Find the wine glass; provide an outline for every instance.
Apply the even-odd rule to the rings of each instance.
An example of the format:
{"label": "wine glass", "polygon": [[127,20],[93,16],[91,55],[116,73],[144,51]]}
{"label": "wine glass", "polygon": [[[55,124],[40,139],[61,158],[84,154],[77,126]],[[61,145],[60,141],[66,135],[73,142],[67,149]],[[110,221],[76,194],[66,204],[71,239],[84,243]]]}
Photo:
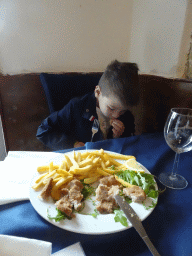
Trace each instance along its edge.
{"label": "wine glass", "polygon": [[161,173],[158,178],[161,183],[167,187],[174,189],[184,189],[188,184],[188,183],[185,178],[180,175],[177,174],[178,167],[179,161],[180,153],[187,152],[191,150],[192,150],[192,109],[184,108],[172,108],[170,112],[164,128],[164,136],[167,143],[170,147],[172,150],[176,152],[175,158],[173,166],[172,171],[171,173]]}

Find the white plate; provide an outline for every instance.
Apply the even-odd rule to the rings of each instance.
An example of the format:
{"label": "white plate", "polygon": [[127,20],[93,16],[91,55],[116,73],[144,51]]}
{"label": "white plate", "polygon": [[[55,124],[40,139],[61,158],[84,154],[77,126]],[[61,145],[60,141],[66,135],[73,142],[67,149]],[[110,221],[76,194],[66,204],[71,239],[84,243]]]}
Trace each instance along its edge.
{"label": "white plate", "polygon": [[[57,212],[53,200],[45,201],[39,198],[38,196],[41,192],[40,191],[36,192],[32,187],[30,187],[30,199],[31,203],[36,211],[46,220],[54,225],[66,230],[78,233],[87,234],[92,234],[96,235],[113,233],[122,231],[131,227],[132,227],[132,223],[128,222],[129,226],[125,228],[122,224],[114,222],[114,214],[100,214],[95,218],[89,215],[80,214],[76,214],[76,217],[71,220],[63,220],[59,222],[55,222],[54,220],[50,220],[47,216],[47,208],[51,216],[56,216]],[[132,203],[130,204],[137,214],[142,221],[146,219],[152,212],[154,208],[146,210],[142,204],[138,203]],[[52,160],[54,164],[60,164],[64,158],[64,154],[58,153],[57,154],[53,153],[53,157],[48,162],[42,161],[42,165],[49,164]],[[94,207],[91,201],[86,201],[86,206],[83,212],[90,213],[94,213]],[[151,205],[152,199],[148,197],[145,201],[145,205]],[[32,181],[31,185],[32,186],[39,175],[37,172]],[[150,173],[144,166],[140,164],[146,173]],[[67,155],[73,154],[73,152],[68,152]],[[115,152],[104,151],[109,153],[113,153]],[[85,152],[85,150],[80,150],[80,152]],[[94,150],[88,150],[89,152]],[[156,187],[157,190],[157,184]]]}

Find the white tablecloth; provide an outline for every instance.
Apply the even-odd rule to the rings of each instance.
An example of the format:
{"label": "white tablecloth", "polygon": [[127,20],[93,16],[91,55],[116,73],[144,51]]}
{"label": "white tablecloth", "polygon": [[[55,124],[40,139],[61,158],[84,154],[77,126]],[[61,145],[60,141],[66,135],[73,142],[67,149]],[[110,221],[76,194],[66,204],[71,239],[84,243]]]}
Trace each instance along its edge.
{"label": "white tablecloth", "polygon": [[50,162],[54,157],[58,153],[48,152],[14,151],[10,151],[4,161],[0,161],[0,205],[9,203],[17,201],[25,200],[29,199],[29,187],[31,183],[32,178],[37,170],[37,167],[45,164]]}

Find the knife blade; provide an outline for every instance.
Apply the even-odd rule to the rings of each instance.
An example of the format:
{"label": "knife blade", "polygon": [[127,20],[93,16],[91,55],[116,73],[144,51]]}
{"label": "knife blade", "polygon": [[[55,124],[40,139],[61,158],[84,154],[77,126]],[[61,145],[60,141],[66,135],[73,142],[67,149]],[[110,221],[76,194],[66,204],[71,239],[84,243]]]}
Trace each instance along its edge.
{"label": "knife blade", "polygon": [[130,205],[126,202],[124,198],[118,195],[115,195],[114,197],[116,201],[125,214],[128,220],[131,222],[133,226],[139,234],[149,249],[151,251],[152,255],[156,256],[160,256],[160,255],[150,240],[143,226],[141,221],[136,213]]}

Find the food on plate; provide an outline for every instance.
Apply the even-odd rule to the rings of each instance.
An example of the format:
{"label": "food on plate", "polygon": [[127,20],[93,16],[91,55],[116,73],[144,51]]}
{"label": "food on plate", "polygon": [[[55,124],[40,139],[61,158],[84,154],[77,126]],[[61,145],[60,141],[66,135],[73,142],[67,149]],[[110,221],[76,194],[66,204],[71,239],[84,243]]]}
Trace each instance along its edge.
{"label": "food on plate", "polygon": [[40,195],[44,200],[47,200],[51,194],[51,192],[53,184],[53,178],[49,178],[49,179],[47,183],[43,189]]}
{"label": "food on plate", "polygon": [[79,181],[80,180],[74,179],[66,186],[66,188],[61,189],[61,199],[58,200],[55,204],[60,211],[63,212],[70,217],[74,217],[73,211],[73,207],[76,211],[79,211],[82,207],[82,202],[83,196],[81,193],[81,192],[83,188],[83,184]]}
{"label": "food on plate", "polygon": [[118,207],[118,206],[115,199],[114,200],[114,195],[119,194],[121,185],[115,178],[114,176],[109,176],[101,179],[100,178],[100,183],[97,188],[96,191],[96,200],[100,202],[99,203],[96,207],[97,210],[101,213],[113,213],[114,209],[117,209]]}
{"label": "food on plate", "polygon": [[138,164],[135,158],[131,158],[127,160],[124,164],[124,165],[127,169],[136,171],[139,172],[137,171],[144,172],[143,168]]}
{"label": "food on plate", "polygon": [[130,200],[131,198],[133,202],[143,202],[146,198],[146,194],[143,189],[142,189],[138,186],[137,186],[133,185],[135,186],[123,188],[123,192],[125,195],[126,196],[130,198]]}
{"label": "food on plate", "polygon": [[94,215],[95,217],[98,213],[105,214],[117,212],[119,208],[114,198],[114,195],[119,194],[125,197],[126,201],[131,199],[134,202],[141,203],[148,197],[157,198],[158,193],[154,187],[155,183],[153,175],[144,172],[144,169],[136,162],[136,158],[134,156],[117,154],[105,152],[102,148],[100,150],[81,152],[73,152],[73,155],[64,154],[63,161],[58,165],[52,162],[48,165],[38,167],[37,170],[40,174],[32,188],[37,191],[42,190],[39,197],[43,200],[48,200],[50,196],[54,201],[60,217],[55,218],[49,217],[52,219],[62,219],[61,216],[63,214],[69,218],[75,217],[74,212],[78,212],[82,210],[84,206],[86,198],[95,193],[95,200],[94,202],[96,206]]}

